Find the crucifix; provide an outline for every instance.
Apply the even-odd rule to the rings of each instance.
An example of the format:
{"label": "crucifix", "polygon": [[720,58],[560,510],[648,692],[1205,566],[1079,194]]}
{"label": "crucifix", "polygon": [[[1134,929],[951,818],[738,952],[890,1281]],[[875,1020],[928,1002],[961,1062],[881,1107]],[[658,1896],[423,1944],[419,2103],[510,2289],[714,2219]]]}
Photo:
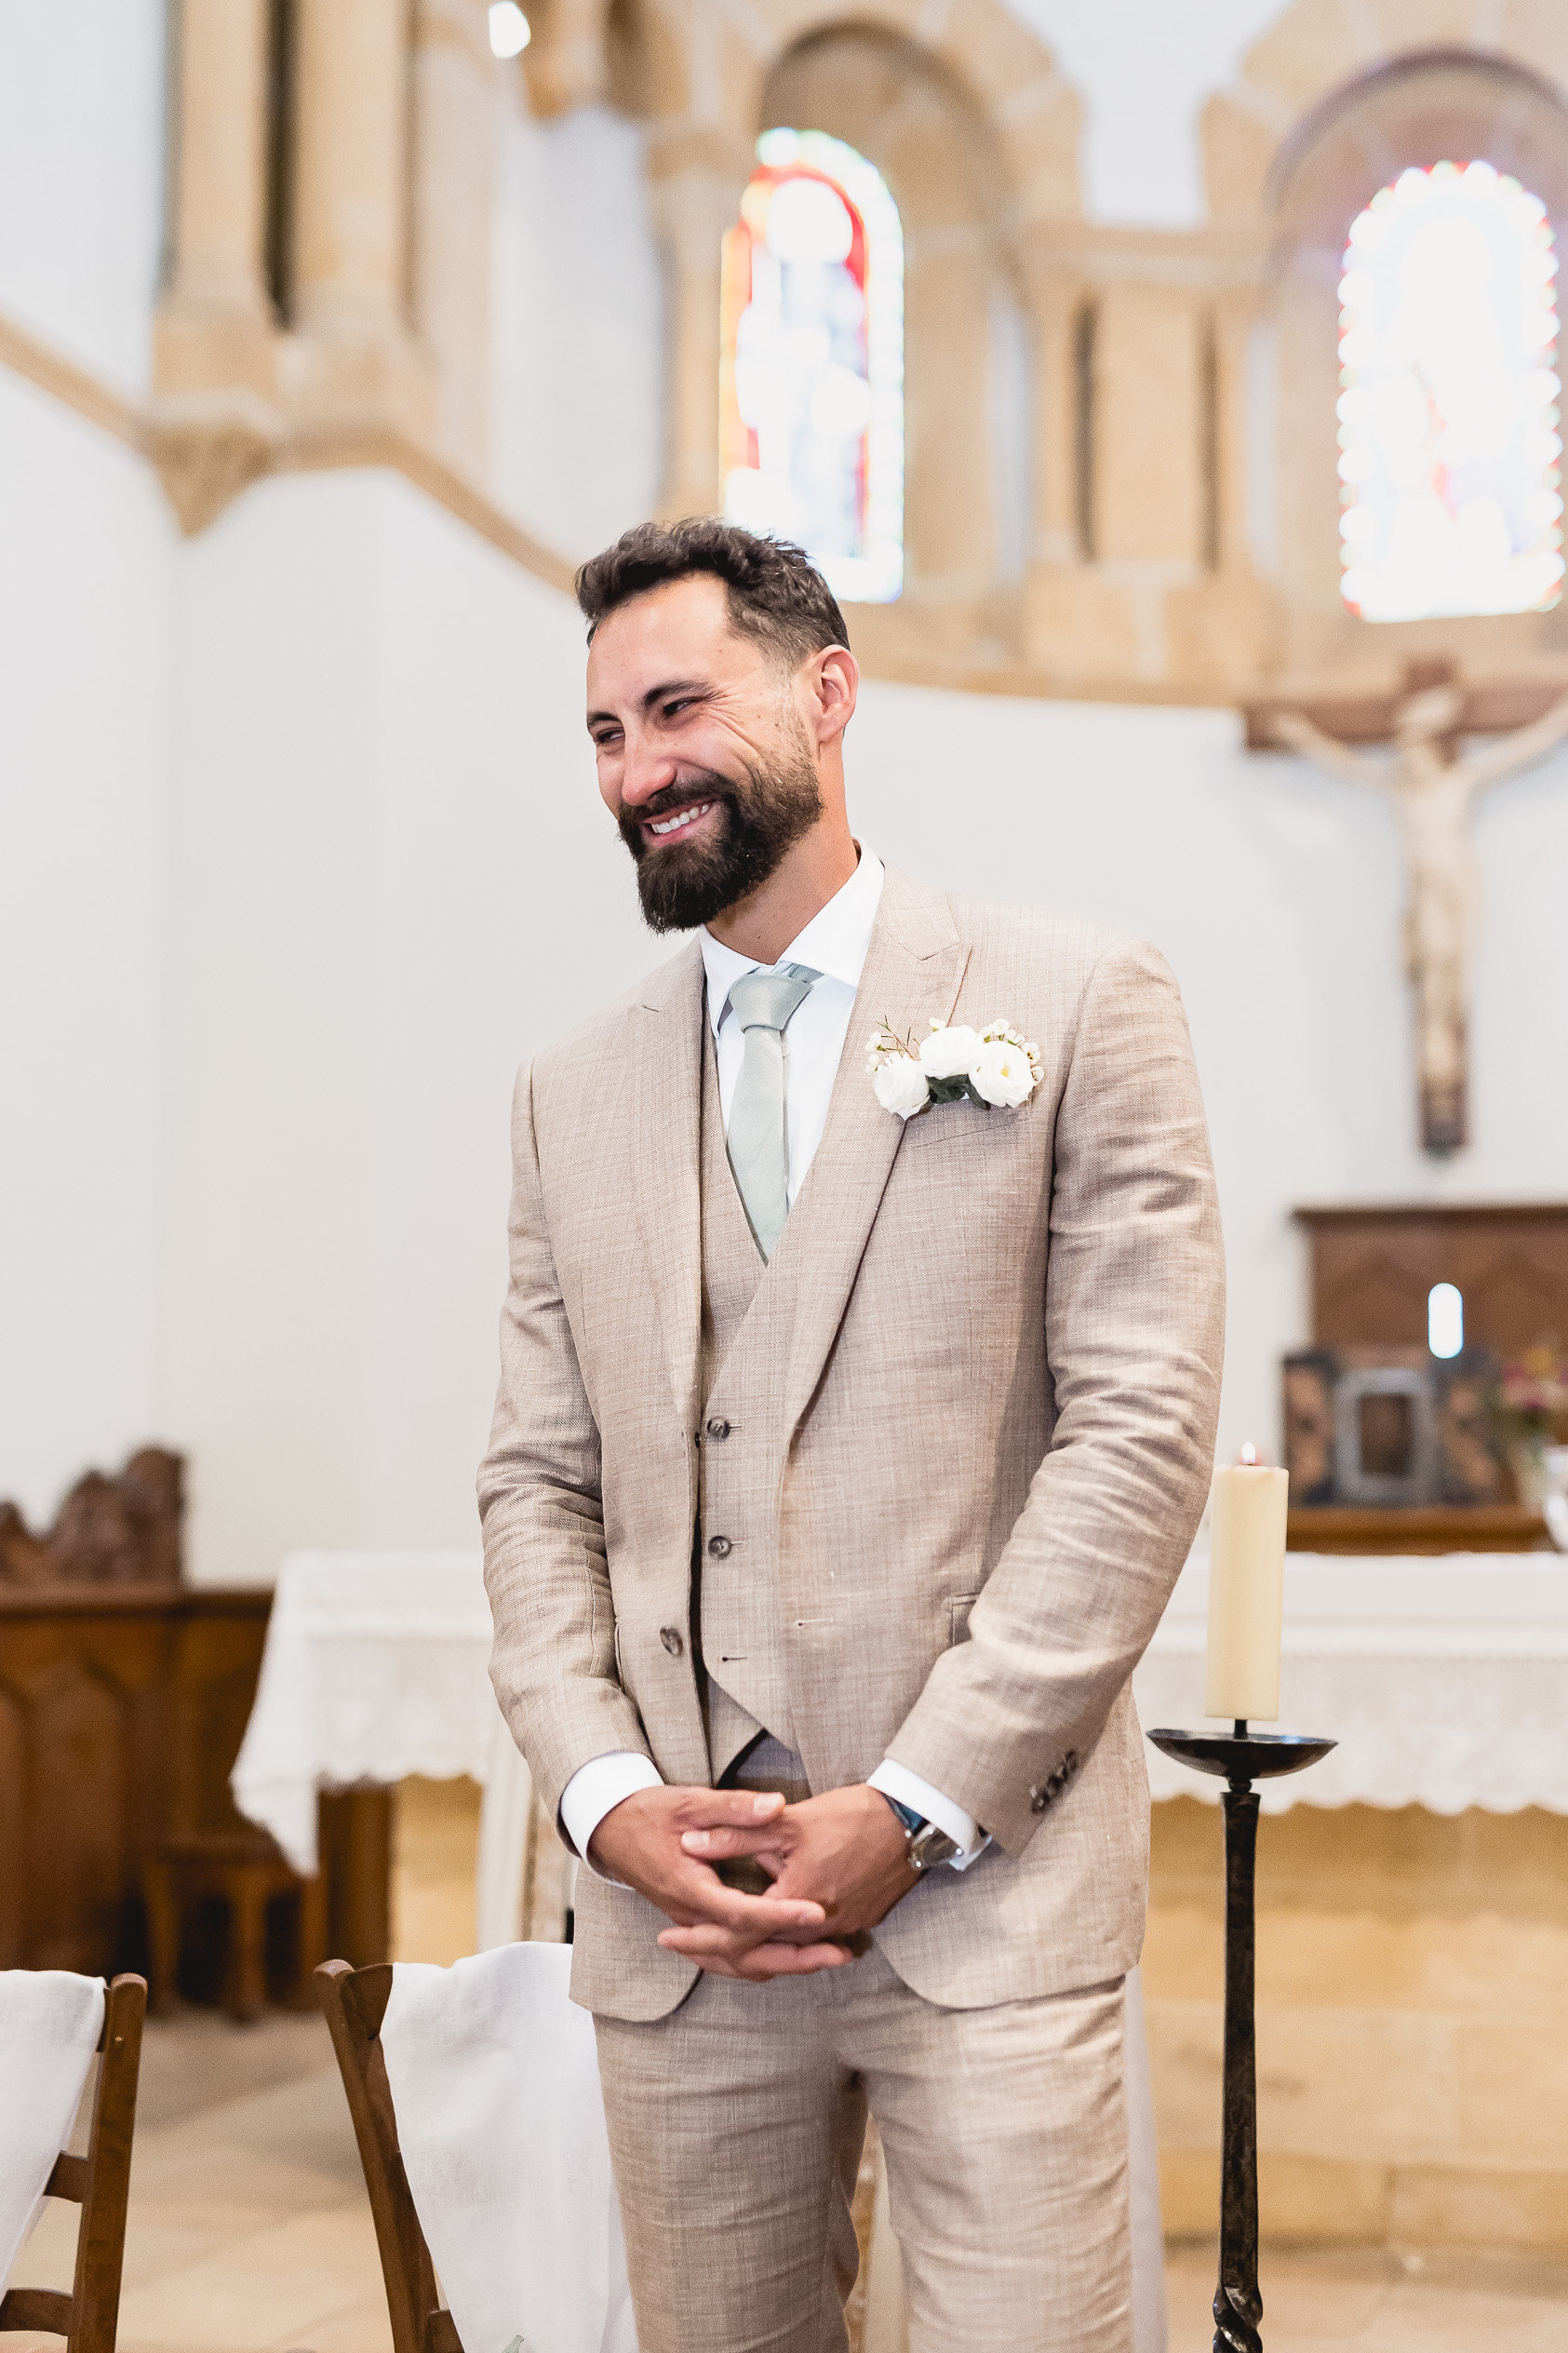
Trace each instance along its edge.
{"label": "crucifix", "polygon": [[[1490,681],[1466,687],[1452,661],[1439,657],[1407,663],[1402,686],[1391,694],[1253,703],[1244,708],[1248,749],[1295,749],[1359,786],[1390,797],[1405,853],[1410,885],[1404,921],[1405,961],[1413,995],[1423,1146],[1432,1155],[1445,1156],[1467,1142],[1467,973],[1477,882],[1470,815],[1480,793],[1521,772],[1568,736],[1568,686],[1561,680]],[[1481,749],[1465,750],[1464,739],[1476,734],[1500,739]],[[1374,756],[1351,747],[1360,745],[1388,745],[1393,756]]]}

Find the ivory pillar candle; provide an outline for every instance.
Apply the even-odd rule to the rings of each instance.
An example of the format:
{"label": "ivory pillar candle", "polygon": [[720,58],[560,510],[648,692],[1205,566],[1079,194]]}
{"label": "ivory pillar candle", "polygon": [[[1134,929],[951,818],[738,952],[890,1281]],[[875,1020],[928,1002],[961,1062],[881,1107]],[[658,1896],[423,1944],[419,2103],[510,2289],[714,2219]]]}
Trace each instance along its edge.
{"label": "ivory pillar candle", "polygon": [[1278,1720],[1288,1474],[1284,1469],[1246,1462],[1216,1471],[1213,1490],[1205,1714],[1213,1717],[1270,1721]]}

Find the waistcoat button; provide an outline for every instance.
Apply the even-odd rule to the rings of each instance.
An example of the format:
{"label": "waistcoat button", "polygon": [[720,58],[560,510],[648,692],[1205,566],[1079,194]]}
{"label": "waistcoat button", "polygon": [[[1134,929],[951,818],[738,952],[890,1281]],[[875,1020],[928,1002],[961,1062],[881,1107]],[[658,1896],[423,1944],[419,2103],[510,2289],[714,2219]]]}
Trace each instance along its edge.
{"label": "waistcoat button", "polygon": [[708,1420],[706,1424],[706,1433],[710,1439],[716,1442],[723,1442],[730,1432],[730,1425],[726,1419],[716,1418]]}
{"label": "waistcoat button", "polygon": [[663,1646],[668,1654],[674,1657],[679,1656],[683,1648],[683,1638],[677,1627],[665,1626],[660,1630],[660,1638]]}
{"label": "waistcoat button", "polygon": [[707,1549],[712,1556],[721,1559],[727,1557],[731,1550],[730,1540],[721,1534],[709,1538]]}

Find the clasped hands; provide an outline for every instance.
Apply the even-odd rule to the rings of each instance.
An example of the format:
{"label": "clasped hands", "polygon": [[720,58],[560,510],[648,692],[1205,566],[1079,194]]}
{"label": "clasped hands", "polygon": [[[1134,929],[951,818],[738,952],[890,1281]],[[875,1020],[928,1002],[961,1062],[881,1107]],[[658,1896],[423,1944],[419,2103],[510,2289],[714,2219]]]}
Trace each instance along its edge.
{"label": "clasped hands", "polygon": [[[875,1926],[916,1883],[902,1826],[885,1799],[866,1784],[854,1784],[789,1806],[779,1795],[677,1786],[645,1789],[621,1801],[602,1818],[589,1844],[589,1861],[602,1875],[633,1887],[670,1918],[657,1942],[716,1974],[758,1983],[844,1966],[855,1956],[846,1941]],[[726,1885],[714,1865],[753,1857],[772,1884],[767,1894],[751,1894]]]}

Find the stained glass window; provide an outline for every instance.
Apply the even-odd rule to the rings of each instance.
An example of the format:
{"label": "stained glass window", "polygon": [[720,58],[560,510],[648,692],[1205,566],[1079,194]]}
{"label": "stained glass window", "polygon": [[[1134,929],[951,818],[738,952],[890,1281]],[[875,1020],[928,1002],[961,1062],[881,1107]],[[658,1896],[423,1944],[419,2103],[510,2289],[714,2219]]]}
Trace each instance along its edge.
{"label": "stained glass window", "polygon": [[1370,622],[1521,612],[1555,605],[1562,579],[1556,252],[1544,205],[1512,178],[1478,160],[1407,170],[1379,193],[1351,225],[1341,285],[1340,397],[1342,594],[1350,609]]}
{"label": "stained glass window", "polygon": [[903,238],[897,208],[877,168],[847,144],[818,131],[778,128],[757,141],[758,164],[723,248],[721,425],[725,517],[752,530],[801,544],[841,601],[891,601],[903,585],[904,409]]}

